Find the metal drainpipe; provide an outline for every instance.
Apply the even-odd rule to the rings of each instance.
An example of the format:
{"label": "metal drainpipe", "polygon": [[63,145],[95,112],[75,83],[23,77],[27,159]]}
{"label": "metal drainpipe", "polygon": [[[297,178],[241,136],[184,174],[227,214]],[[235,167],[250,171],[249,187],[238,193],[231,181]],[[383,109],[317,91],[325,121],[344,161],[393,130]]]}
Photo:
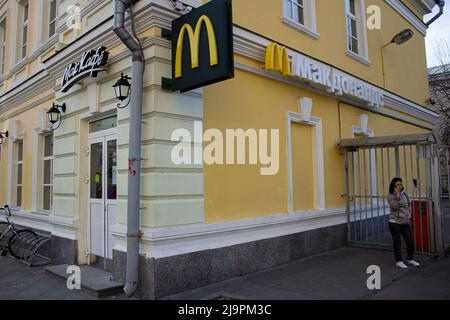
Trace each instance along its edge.
{"label": "metal drainpipe", "polygon": [[428,27],[434,22],[441,16],[443,15],[444,11],[445,1],[443,0],[436,0],[435,2],[439,7],[440,11],[431,19],[426,24],[427,28]]}
{"label": "metal drainpipe", "polygon": [[124,289],[127,296],[132,296],[136,291],[138,285],[139,273],[139,248],[140,226],[140,173],[141,151],[141,130],[142,110],[143,88],[143,77],[145,60],[142,48],[140,44],[125,28],[125,13],[135,1],[131,0],[115,0],[114,31],[117,35],[132,53],[132,65],[131,100],[129,126],[129,165],[128,186],[127,221],[127,253],[126,276],[126,283]]}

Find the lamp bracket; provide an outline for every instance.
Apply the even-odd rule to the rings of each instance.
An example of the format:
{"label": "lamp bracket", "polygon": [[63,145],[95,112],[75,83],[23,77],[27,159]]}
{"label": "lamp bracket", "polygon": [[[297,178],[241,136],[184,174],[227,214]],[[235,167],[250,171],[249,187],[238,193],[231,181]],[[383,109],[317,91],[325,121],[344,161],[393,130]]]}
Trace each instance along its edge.
{"label": "lamp bracket", "polygon": [[161,31],[161,37],[167,40],[171,41],[172,39],[172,31],[168,29],[162,28]]}
{"label": "lamp bracket", "polygon": [[174,88],[173,83],[173,79],[165,78],[163,76],[162,81],[162,87],[164,90],[175,91]]}

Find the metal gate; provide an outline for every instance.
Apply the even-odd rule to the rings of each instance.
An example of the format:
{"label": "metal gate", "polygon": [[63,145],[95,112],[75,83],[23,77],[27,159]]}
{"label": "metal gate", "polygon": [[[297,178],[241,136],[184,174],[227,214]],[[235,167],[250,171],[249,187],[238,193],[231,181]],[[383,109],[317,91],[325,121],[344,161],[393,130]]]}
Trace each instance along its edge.
{"label": "metal gate", "polygon": [[417,251],[422,253],[444,255],[441,203],[442,198],[441,181],[440,149],[436,146],[434,137],[430,134],[423,135],[412,135],[341,140],[340,144],[345,156],[346,190],[348,225],[348,239],[350,244],[354,245],[376,247],[391,247],[392,241],[388,226],[390,209],[387,200],[391,180],[396,177],[402,178],[405,190],[411,201],[411,209],[414,227],[413,232]]}

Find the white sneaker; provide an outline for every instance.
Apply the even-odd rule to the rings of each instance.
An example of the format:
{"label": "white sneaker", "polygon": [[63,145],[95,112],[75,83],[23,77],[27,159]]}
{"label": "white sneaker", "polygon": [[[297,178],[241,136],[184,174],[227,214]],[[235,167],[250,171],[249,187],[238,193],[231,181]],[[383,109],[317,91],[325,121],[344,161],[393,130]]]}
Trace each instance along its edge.
{"label": "white sneaker", "polygon": [[409,263],[407,264],[417,267],[421,266],[420,265],[420,263],[416,262],[418,261],[412,260],[407,262]]}
{"label": "white sneaker", "polygon": [[401,262],[397,262],[396,265],[398,267],[402,269],[406,269],[408,268],[406,264],[404,262],[400,261]]}

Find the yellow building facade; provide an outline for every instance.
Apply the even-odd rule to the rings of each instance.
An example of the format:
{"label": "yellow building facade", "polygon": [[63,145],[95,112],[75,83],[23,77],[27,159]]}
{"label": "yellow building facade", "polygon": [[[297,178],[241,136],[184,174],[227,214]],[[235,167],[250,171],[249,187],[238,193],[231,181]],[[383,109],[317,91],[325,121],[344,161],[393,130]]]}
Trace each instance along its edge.
{"label": "yellow building facade", "polygon": [[[436,5],[432,0],[233,0],[235,77],[229,80],[182,94],[164,90],[160,79],[171,76],[171,42],[162,35],[162,30],[170,29],[172,20],[207,1],[139,0],[134,6],[136,31],[143,45],[145,59],[141,177],[141,255],[146,268],[141,277],[141,297],[152,299],[274,266],[345,245],[347,234],[344,157],[338,146],[343,139],[372,136],[376,137],[430,133],[437,115],[426,107],[429,98],[425,52],[426,26],[421,18]],[[8,131],[8,137],[0,147],[0,203],[13,207],[13,219],[18,224],[52,234],[51,251],[53,262],[100,265],[111,271],[117,280],[123,281],[126,246],[129,108],[119,109],[113,86],[122,73],[131,75],[131,55],[113,32],[114,0],[15,1],[0,1],[0,38],[3,72],[0,78],[0,133]],[[176,129],[185,129],[194,136],[212,129],[226,134],[227,129],[277,132],[279,140],[268,144],[275,164],[175,164],[172,155],[176,142],[172,136]],[[66,92],[61,91],[65,69],[72,63],[80,61],[84,53],[104,46],[109,53],[106,70],[80,81]],[[270,69],[266,62],[267,48],[275,44],[286,49],[290,72]],[[59,127],[51,131],[46,112],[54,103],[67,105]],[[321,72],[334,72],[342,81],[330,90],[316,75]],[[405,29],[413,30],[414,36],[403,44],[386,46],[394,36]],[[193,142],[193,153],[207,150],[209,141]],[[261,174],[261,169],[272,165],[275,170],[267,175]],[[305,119],[305,109],[310,109],[310,117]]]}

